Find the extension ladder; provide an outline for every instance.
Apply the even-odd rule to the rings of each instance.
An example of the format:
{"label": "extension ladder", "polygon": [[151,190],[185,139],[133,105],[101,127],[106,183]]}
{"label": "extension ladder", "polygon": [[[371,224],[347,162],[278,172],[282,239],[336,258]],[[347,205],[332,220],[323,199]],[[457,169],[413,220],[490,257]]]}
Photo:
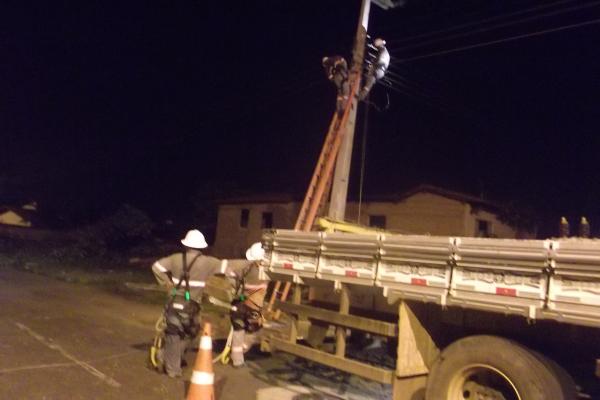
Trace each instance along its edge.
{"label": "extension ladder", "polygon": [[[353,84],[343,113],[341,117],[335,112],[331,122],[317,163],[306,193],[295,225],[293,230],[310,231],[313,226],[320,207],[324,204],[329,194],[332,183],[332,177],[335,164],[352,106],[352,101],[358,90],[359,81],[357,78]],[[271,311],[281,287],[281,281],[277,281],[273,289],[269,302],[267,310]],[[286,282],[282,291],[280,301],[286,301],[291,286],[291,282]],[[275,320],[279,318],[280,310],[277,310],[273,316]]]}

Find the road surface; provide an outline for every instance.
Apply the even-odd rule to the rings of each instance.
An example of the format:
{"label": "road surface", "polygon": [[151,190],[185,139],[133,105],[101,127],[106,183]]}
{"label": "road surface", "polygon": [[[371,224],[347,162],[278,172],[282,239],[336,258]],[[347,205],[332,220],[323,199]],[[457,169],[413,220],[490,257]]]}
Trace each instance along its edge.
{"label": "road surface", "polygon": [[[0,399],[56,400],[93,399],[125,399],[129,400],[184,399],[187,391],[191,371],[188,367],[182,379],[171,379],[147,368],[147,354],[154,331],[154,323],[160,312],[160,306],[147,304],[106,292],[96,287],[64,282],[0,266]],[[267,399],[383,399],[389,398],[389,388],[330,370],[309,365],[282,354],[270,357],[258,355],[249,361],[247,368],[235,369],[228,365],[215,364],[218,400],[242,400]],[[190,351],[187,358],[188,364],[193,365],[195,353]]]}

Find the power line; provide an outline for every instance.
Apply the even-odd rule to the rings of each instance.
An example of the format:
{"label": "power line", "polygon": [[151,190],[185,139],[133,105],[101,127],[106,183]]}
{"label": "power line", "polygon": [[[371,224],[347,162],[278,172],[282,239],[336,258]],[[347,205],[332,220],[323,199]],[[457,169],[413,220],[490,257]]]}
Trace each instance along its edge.
{"label": "power line", "polygon": [[[366,164],[366,152],[367,140],[368,128],[369,106],[364,107],[364,111],[363,116],[364,116],[363,125],[361,149],[361,163],[360,167],[359,190],[359,194],[357,223],[360,224],[362,207],[363,196],[364,192],[364,187]],[[369,96],[367,96],[366,100],[368,104]]]}
{"label": "power line", "polygon": [[402,84],[398,84],[399,86],[405,88],[403,89],[384,82],[382,80],[379,84],[389,89],[412,99],[418,102],[426,105],[432,108],[438,109],[443,112],[447,114],[453,114],[442,105],[437,104],[433,101],[415,90]]}
{"label": "power line", "polygon": [[421,85],[404,77],[392,73],[392,76],[388,75],[386,79],[392,83],[412,91],[427,101],[429,105],[431,105],[449,114],[455,114],[455,112],[463,113],[466,111],[451,105],[453,103],[447,101],[444,97],[431,92]]}
{"label": "power line", "polygon": [[553,3],[534,7],[514,12],[491,17],[476,21],[454,26],[450,28],[442,29],[413,36],[405,38],[388,40],[388,43],[399,42],[399,43],[412,41],[418,39],[438,35],[436,34],[451,32],[464,28],[479,25],[486,22],[494,21],[534,11],[572,2],[576,0],[562,0]]}
{"label": "power line", "polygon": [[444,50],[423,55],[406,58],[397,59],[401,62],[408,62],[432,57],[442,55],[448,54],[491,45],[506,42],[517,40],[529,37],[539,36],[551,33],[580,27],[600,23],[600,19],[595,19],[580,23],[562,26],[555,28],[538,31],[491,41]]}
{"label": "power line", "polygon": [[397,51],[401,51],[436,43],[442,42],[458,38],[471,36],[478,33],[486,32],[509,26],[515,25],[534,20],[546,17],[558,15],[595,6],[600,4],[600,1],[597,1],[577,6],[564,8],[560,10],[556,10],[551,12],[540,14],[520,19],[510,21],[487,27],[477,29],[470,31],[447,36],[442,38],[427,40],[419,43],[413,44],[396,49]]}

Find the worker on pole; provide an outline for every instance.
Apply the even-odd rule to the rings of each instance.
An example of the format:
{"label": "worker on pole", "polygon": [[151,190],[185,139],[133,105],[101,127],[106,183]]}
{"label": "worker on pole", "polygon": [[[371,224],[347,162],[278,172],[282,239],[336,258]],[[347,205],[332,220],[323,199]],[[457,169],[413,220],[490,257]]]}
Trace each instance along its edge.
{"label": "worker on pole", "polygon": [[[344,131],[338,155],[336,161],[331,190],[331,198],[329,204],[328,217],[337,220],[343,220],[345,216],[345,212],[349,178],[350,166],[352,155],[352,148],[354,137],[354,130],[358,105],[357,95],[353,98],[349,99],[350,107],[345,128],[341,127]],[[366,41],[370,8],[371,0],[362,0],[362,2],[353,50],[352,65],[349,74],[349,85],[360,84],[361,74],[364,61],[364,52]]]}
{"label": "worker on pole", "polygon": [[325,57],[322,60],[322,64],[329,80],[335,85],[337,90],[336,107],[337,113],[341,116],[344,111],[346,103],[348,102],[350,89],[349,82],[348,65],[345,59],[342,56],[336,55],[335,56]]}
{"label": "worker on pole", "polygon": [[184,247],[182,251],[160,259],[152,265],[152,270],[158,283],[170,290],[170,295],[164,311],[164,319],[166,323],[164,348],[160,352],[165,371],[169,377],[180,377],[182,373],[182,361],[188,345],[197,335],[199,331],[198,315],[200,311],[200,302],[207,279],[212,275],[220,272],[221,262],[216,258],[203,255],[201,251],[208,246],[204,236],[199,230],[189,230],[181,243]]}
{"label": "worker on pole", "polygon": [[369,93],[373,85],[384,77],[390,62],[390,55],[385,45],[386,43],[384,39],[378,38],[374,40],[372,47],[377,51],[377,52],[373,61],[369,66],[365,79],[365,83],[361,89],[359,96],[360,100],[365,99]]}

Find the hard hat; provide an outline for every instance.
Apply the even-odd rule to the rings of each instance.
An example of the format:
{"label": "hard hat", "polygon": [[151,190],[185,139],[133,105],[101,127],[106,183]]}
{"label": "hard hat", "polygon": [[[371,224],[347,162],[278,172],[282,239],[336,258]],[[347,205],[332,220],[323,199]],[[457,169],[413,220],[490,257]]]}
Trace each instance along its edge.
{"label": "hard hat", "polygon": [[378,47],[382,47],[386,45],[386,41],[380,38],[376,38],[373,43],[374,46],[380,48]]}
{"label": "hard hat", "polygon": [[250,261],[257,261],[263,259],[265,253],[261,243],[259,242],[258,242],[251,245],[246,252],[246,259]]}
{"label": "hard hat", "polygon": [[187,247],[197,249],[202,249],[207,247],[208,245],[203,234],[199,230],[193,229],[195,230],[189,230],[186,235],[184,239],[180,240],[182,244]]}

